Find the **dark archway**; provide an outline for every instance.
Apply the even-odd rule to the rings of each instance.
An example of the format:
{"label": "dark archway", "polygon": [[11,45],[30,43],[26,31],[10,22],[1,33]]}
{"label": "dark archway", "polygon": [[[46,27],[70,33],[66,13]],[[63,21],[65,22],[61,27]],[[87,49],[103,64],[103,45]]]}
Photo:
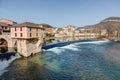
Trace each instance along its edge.
{"label": "dark archway", "polygon": [[17,52],[17,41],[14,41],[13,45],[14,47],[14,51]]}
{"label": "dark archway", "polygon": [[0,35],[2,35],[2,32],[0,32]]}
{"label": "dark archway", "polygon": [[0,53],[4,53],[8,51],[8,44],[7,40],[3,39],[5,38],[0,38]]}

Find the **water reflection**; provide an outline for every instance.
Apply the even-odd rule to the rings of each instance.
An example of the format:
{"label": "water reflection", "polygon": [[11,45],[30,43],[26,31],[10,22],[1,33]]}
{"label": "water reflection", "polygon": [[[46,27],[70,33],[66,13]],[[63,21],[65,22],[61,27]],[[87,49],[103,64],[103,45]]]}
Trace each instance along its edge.
{"label": "water reflection", "polygon": [[46,40],[46,44],[58,42],[62,42],[71,41],[77,40],[81,40],[81,38],[77,37],[53,37],[55,38]]}
{"label": "water reflection", "polygon": [[[60,47],[56,47],[49,49],[45,50],[41,53],[31,57],[27,58],[20,58],[15,60],[6,68],[6,72],[2,75],[1,74],[0,79],[7,80],[119,80],[120,78],[120,63],[119,65],[120,59],[118,59],[120,56],[119,52],[120,52],[119,47],[120,49],[120,43],[118,43],[107,41],[90,41],[88,42],[83,42],[72,44],[65,46]],[[0,69],[3,70],[1,67],[0,65]],[[116,57],[117,56],[117,59]]]}
{"label": "water reflection", "polygon": [[8,68],[7,70],[9,70],[1,76],[0,79],[9,80],[53,80],[58,78],[59,79],[60,77],[64,78],[62,77],[69,79],[69,77],[64,77],[64,75],[58,73],[51,70],[47,68],[46,69],[46,64],[44,62],[43,58],[38,54],[33,57],[25,58],[20,58],[12,62],[12,63]]}
{"label": "water reflection", "polygon": [[61,38],[57,37],[56,36],[55,41],[61,42],[68,41],[80,40],[78,39],[77,39],[74,37],[59,37]]}
{"label": "water reflection", "polygon": [[12,66],[9,66],[8,70],[10,70],[4,74],[3,75],[2,77],[5,77],[2,79],[10,80],[14,80],[12,79],[17,80],[35,80],[39,78],[40,73],[37,71],[41,69],[42,71],[42,69],[39,64],[38,64],[34,62],[29,61],[27,58],[21,58],[23,59],[18,59],[14,62],[10,65]]}
{"label": "water reflection", "polygon": [[[69,41],[80,40],[87,40],[87,38],[83,39],[85,38],[77,37],[57,37],[53,40],[56,41],[61,42],[65,41]],[[89,39],[89,38],[88,37],[88,39]]]}

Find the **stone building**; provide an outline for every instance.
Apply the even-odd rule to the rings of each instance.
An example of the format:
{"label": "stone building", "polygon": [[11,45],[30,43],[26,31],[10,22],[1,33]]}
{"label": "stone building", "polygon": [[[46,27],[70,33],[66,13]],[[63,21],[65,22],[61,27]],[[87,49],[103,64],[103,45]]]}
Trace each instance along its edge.
{"label": "stone building", "polygon": [[6,19],[0,19],[0,34],[3,35],[10,35],[10,31],[11,33],[10,29],[12,25],[17,24],[16,22]]}
{"label": "stone building", "polygon": [[80,28],[82,29],[78,29],[79,33],[80,34],[76,33],[79,34],[77,36],[81,39],[85,39],[98,38],[100,35],[100,33],[94,29],[90,28]]}
{"label": "stone building", "polygon": [[69,37],[67,36],[72,37],[74,36],[74,33],[76,29],[76,27],[71,25],[67,25],[69,26],[65,26],[63,29],[65,34],[64,36]]}
{"label": "stone building", "polygon": [[62,28],[57,28],[55,33],[55,37],[64,37],[64,33]]}
{"label": "stone building", "polygon": [[48,34],[54,34],[54,32],[56,29],[56,28],[48,24],[38,24],[38,26],[42,28],[43,30],[44,28],[44,31]]}
{"label": "stone building", "polygon": [[69,26],[66,26],[62,28],[57,28],[56,30],[55,37],[74,37],[75,35],[76,27],[71,25],[67,25]]}
{"label": "stone building", "polygon": [[25,22],[23,23],[17,24],[12,26],[11,29],[11,36],[13,39],[17,39],[17,50],[18,48],[17,52],[21,55],[25,57],[27,57],[33,54],[37,53],[41,51],[41,46],[42,48],[44,34],[43,34],[42,30],[37,24],[29,22]]}
{"label": "stone building", "polygon": [[26,38],[24,39],[33,38],[37,38],[41,36],[42,36],[41,33],[42,32],[41,28],[37,26],[37,24],[32,23],[28,22],[24,22],[24,23],[14,25],[13,27],[12,25],[11,32],[12,32],[11,35],[12,38]]}

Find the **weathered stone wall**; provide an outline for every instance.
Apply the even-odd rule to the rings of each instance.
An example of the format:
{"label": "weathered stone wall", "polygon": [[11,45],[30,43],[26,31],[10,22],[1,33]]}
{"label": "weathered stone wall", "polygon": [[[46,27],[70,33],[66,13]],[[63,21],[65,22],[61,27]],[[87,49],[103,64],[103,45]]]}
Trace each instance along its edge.
{"label": "weathered stone wall", "polygon": [[33,54],[41,52],[42,39],[25,39],[27,40],[23,39],[18,39],[17,42],[17,52],[21,55],[25,57],[27,57]]}
{"label": "weathered stone wall", "polygon": [[23,55],[26,56],[28,55],[26,49],[26,40],[24,40],[18,39],[17,42],[17,52],[21,55],[25,54]]}

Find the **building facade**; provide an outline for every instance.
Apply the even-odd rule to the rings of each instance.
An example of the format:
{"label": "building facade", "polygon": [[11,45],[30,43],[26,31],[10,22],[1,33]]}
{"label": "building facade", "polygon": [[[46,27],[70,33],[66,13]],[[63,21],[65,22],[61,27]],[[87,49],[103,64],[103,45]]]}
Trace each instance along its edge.
{"label": "building facade", "polygon": [[6,19],[0,19],[0,35],[10,35],[11,31],[10,29],[12,25],[13,26],[14,24],[18,24],[16,22]]}
{"label": "building facade", "polygon": [[36,53],[42,52],[41,51],[42,49],[41,48],[43,44],[44,35],[41,28],[36,24],[34,23],[29,22],[25,22],[23,23],[17,24],[11,27],[11,36],[13,39],[17,39],[17,52],[22,56],[27,57]]}
{"label": "building facade", "polygon": [[0,35],[10,35],[10,31],[11,33],[10,28],[11,26],[7,24],[3,23],[0,22]]}
{"label": "building facade", "polygon": [[63,28],[64,32],[64,36],[70,36],[70,37],[74,36],[74,35],[76,28],[75,26],[69,25],[67,26],[66,26]]}
{"label": "building facade", "polygon": [[41,28],[37,26],[38,25],[33,23],[27,22],[23,22],[25,23],[17,24],[11,27],[11,33],[12,31],[11,36],[13,38],[25,38],[23,39],[32,38],[37,38],[43,35],[42,33],[41,35],[42,29]]}

